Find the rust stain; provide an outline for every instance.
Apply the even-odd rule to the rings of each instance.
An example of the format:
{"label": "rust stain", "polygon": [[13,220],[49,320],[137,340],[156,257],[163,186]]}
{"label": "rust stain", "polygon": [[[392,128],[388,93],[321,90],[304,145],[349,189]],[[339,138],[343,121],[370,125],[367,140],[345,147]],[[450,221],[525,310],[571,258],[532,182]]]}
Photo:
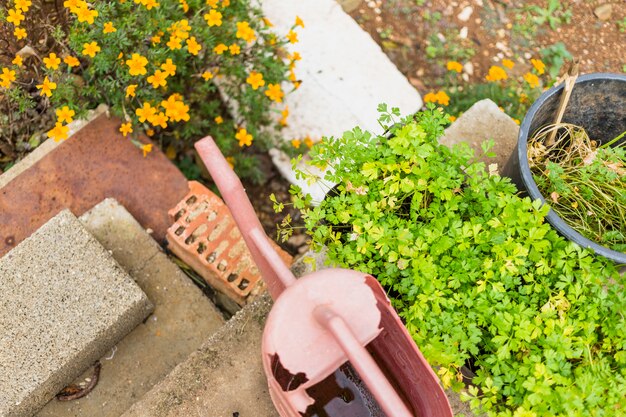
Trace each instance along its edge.
{"label": "rust stain", "polygon": [[[156,149],[144,158],[141,151],[119,133],[120,120],[101,115],[0,190],[0,257],[9,251],[63,209],[68,208],[78,217],[106,198],[115,198],[132,214],[143,227],[152,229],[154,238],[162,242],[169,224],[168,212],[188,191],[187,182],[183,175],[161,152]],[[140,137],[140,142],[150,142],[146,137]]]}

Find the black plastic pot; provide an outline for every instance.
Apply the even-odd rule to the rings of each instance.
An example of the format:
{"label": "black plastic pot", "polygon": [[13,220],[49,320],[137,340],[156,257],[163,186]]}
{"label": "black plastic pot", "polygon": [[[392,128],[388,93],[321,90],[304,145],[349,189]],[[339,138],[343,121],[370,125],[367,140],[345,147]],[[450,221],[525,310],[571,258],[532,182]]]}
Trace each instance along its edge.
{"label": "black plastic pot", "polygon": [[[616,137],[626,129],[626,75],[603,73],[595,73],[579,77],[573,90],[562,121],[584,127],[592,139],[604,143]],[[527,157],[527,142],[538,129],[554,122],[563,86],[562,84],[543,93],[536,102],[532,105],[521,124],[517,146],[503,170],[503,175],[510,177],[520,190],[527,193],[533,200],[539,199],[545,202],[532,176]],[[546,219],[560,234],[583,247],[591,249],[597,254],[605,257],[619,264],[626,264],[626,254],[605,247],[583,236],[572,228],[551,209]],[[617,143],[626,141],[625,137]]]}

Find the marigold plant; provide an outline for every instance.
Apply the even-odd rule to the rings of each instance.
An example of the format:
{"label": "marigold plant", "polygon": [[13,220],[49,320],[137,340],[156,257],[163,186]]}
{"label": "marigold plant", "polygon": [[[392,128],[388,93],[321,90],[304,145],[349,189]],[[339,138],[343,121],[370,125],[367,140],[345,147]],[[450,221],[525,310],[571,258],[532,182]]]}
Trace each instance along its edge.
{"label": "marigold plant", "polygon": [[[0,23],[10,34],[8,56],[0,58],[0,101],[6,100],[10,109],[17,115],[21,109],[36,107],[40,112],[56,113],[64,116],[51,119],[47,136],[58,140],[65,139],[69,110],[74,118],[83,116],[86,110],[104,102],[122,119],[119,130],[146,153],[151,150],[136,140],[139,132],[150,132],[171,158],[188,149],[192,142],[202,135],[211,134],[241,174],[259,178],[255,154],[277,144],[277,129],[286,124],[285,119],[274,115],[285,114],[284,96],[298,86],[294,70],[299,55],[288,55],[284,48],[285,44],[297,42],[297,29],[305,24],[297,17],[288,33],[276,34],[258,6],[249,0],[133,0],[87,2],[83,0],[65,0],[58,16],[50,21],[59,23],[48,32],[54,43],[35,42],[37,36],[28,34],[35,25],[25,25],[47,6],[41,1],[10,0],[5,6],[0,6]],[[0,119],[0,131],[5,132],[4,125],[11,120]],[[246,131],[244,141],[236,136]],[[15,142],[15,138],[6,138],[7,143]],[[221,97],[229,98],[225,104]]]}

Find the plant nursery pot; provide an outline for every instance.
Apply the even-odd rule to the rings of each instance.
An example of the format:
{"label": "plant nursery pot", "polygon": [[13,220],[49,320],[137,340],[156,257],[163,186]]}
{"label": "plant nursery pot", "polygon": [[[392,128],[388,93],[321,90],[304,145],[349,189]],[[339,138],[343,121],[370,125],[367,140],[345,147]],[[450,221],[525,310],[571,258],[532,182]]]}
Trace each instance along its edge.
{"label": "plant nursery pot", "polygon": [[[582,126],[593,140],[604,143],[616,137],[626,129],[626,76],[621,74],[601,73],[595,73],[581,76],[577,79],[563,118],[563,122]],[[539,199],[545,203],[545,198],[540,192],[533,178],[527,156],[527,141],[541,128],[554,122],[563,87],[563,83],[544,92],[530,108],[521,125],[516,148],[502,171],[504,176],[510,177],[520,191],[527,193],[534,200]],[[547,216],[547,221],[563,236],[583,247],[591,249],[597,254],[605,257],[619,264],[626,264],[626,254],[605,247],[583,236],[571,227],[551,209]],[[616,145],[625,142],[626,138],[622,138]]]}

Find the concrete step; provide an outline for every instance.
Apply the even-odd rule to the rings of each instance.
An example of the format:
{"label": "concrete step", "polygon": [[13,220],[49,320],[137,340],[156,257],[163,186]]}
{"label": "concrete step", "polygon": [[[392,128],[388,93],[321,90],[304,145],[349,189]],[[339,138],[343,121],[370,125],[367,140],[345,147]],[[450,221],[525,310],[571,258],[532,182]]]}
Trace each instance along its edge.
{"label": "concrete step", "polygon": [[153,306],[144,293],[104,248],[85,229],[74,215],[65,209],[3,257],[0,261],[0,416],[12,417],[32,415],[63,388],[116,344],[152,311]]}
{"label": "concrete step", "polygon": [[[155,306],[153,314],[116,345],[113,351],[109,350],[100,360],[102,367],[98,384],[90,394],[83,398],[69,402],[51,401],[38,413],[36,417],[113,417],[121,415],[190,354],[199,348],[204,340],[223,325],[224,321],[221,315],[209,300],[189,278],[163,253],[158,245],[124,207],[112,199],[107,199],[83,215],[80,220],[84,225],[141,287]],[[89,369],[74,382],[79,383],[92,374]]]}

